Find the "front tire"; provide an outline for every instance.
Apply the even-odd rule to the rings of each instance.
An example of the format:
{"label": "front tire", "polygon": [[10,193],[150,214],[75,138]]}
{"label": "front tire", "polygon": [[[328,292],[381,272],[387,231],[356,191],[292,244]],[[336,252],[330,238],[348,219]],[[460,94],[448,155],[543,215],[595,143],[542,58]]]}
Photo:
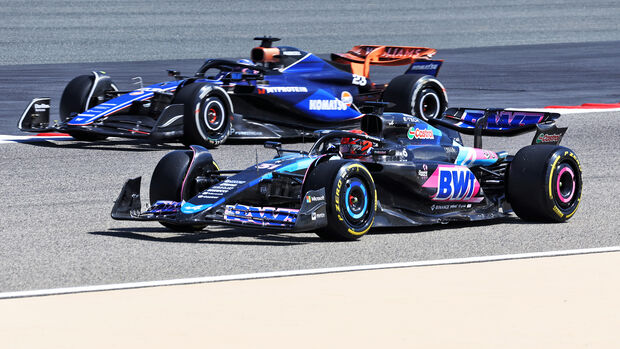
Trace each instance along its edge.
{"label": "front tire", "polygon": [[377,202],[375,184],[369,171],[361,163],[342,160],[335,160],[321,163],[309,174],[304,185],[304,192],[325,187],[328,226],[315,233],[325,240],[355,240],[361,238],[373,226]]}
{"label": "front tire", "polygon": [[425,120],[439,118],[447,108],[447,97],[439,81],[428,75],[407,74],[395,77],[388,85],[383,94],[383,101],[394,103],[394,106],[385,110],[387,111],[405,113],[419,117]]}
{"label": "front tire", "polygon": [[175,103],[182,103],[185,105],[184,118],[184,128],[183,143],[188,146],[194,144],[200,145],[209,148],[214,148],[225,142],[230,134],[232,129],[231,125],[232,107],[226,92],[219,87],[201,83],[194,83],[182,88],[177,97]]}
{"label": "front tire", "polygon": [[562,222],[572,218],[580,203],[582,187],[582,174],[579,161],[573,151],[564,147],[553,145],[532,145],[523,148],[517,152],[509,167],[507,188],[508,199],[515,213],[523,220],[539,222]]}
{"label": "front tire", "polygon": [[[168,153],[159,161],[153,172],[150,183],[149,198],[151,205],[160,200],[166,200],[179,202],[182,201],[181,195],[183,187],[183,183],[187,174],[193,155],[193,151],[184,151],[180,150]],[[172,230],[186,232],[203,230],[207,225],[189,225],[161,222],[159,223]],[[192,182],[189,178],[185,183]]]}
{"label": "front tire", "polygon": [[[96,89],[89,98],[95,79],[94,75],[80,75],[70,81],[65,88],[61,97],[59,109],[59,117],[62,122],[66,122],[72,119],[75,114],[78,114],[103,102],[103,96],[106,89],[111,89],[115,88],[111,81],[107,81]],[[77,140],[84,141],[94,141],[103,140],[107,138],[106,136],[86,132],[76,131],[67,131],[71,136]]]}

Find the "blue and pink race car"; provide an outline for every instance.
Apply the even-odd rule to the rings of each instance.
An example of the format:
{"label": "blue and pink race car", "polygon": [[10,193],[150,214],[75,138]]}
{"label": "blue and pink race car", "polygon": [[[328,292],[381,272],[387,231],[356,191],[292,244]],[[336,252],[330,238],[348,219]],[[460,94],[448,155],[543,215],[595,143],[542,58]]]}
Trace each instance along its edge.
{"label": "blue and pink race car", "polygon": [[[237,61],[208,58],[193,76],[183,76],[177,71],[168,71],[173,80],[155,84],[129,91],[121,91],[107,74],[100,72],[78,76],[69,82],[62,95],[59,107],[59,121],[50,125],[50,98],[37,98],[32,101],[18,122],[19,129],[29,132],[59,131],[68,133],[78,140],[100,140],[109,136],[139,138],[146,138],[152,141],[180,141],[187,145],[196,144],[211,148],[223,143],[229,138],[246,139],[282,139],[306,136],[319,129],[350,129],[356,127],[363,114],[363,103],[370,101],[382,101],[391,102],[390,110],[414,115],[424,120],[439,117],[448,106],[444,86],[435,78],[443,61],[430,59],[437,52],[432,48],[399,46],[360,45],[343,54],[334,54],[327,60],[293,47],[272,45],[278,38],[260,37],[260,46],[252,49],[251,58]],[[374,65],[408,65],[406,72],[387,83],[376,83],[369,80],[370,68]]]}
{"label": "blue and pink race car", "polygon": [[[368,113],[361,119],[361,130],[353,131],[326,130],[308,151],[284,150],[278,142],[267,142],[265,146],[277,150],[276,158],[239,170],[221,170],[206,148],[191,145],[191,150],[179,150],[166,154],[157,165],[150,180],[149,207],[143,213],[140,197],[140,178],[131,179],[126,182],[112,210],[112,218],[121,220],[156,221],[173,230],[186,231],[200,230],[211,224],[224,224],[287,231],[310,231],[327,240],[353,240],[361,237],[373,227],[404,227],[460,221],[485,220],[502,217],[513,211],[521,218],[528,221],[561,222],[571,218],[577,210],[581,199],[582,181],[580,162],[572,150],[558,145],[566,129],[556,128],[554,123],[560,114],[506,110],[448,109],[441,118],[427,120],[401,113],[381,113],[380,108],[374,113]],[[530,131],[536,131],[532,144],[522,148],[514,155],[482,148],[482,135],[505,136],[519,134]],[[469,134],[475,137],[475,147],[464,146],[460,134],[448,130]]]}

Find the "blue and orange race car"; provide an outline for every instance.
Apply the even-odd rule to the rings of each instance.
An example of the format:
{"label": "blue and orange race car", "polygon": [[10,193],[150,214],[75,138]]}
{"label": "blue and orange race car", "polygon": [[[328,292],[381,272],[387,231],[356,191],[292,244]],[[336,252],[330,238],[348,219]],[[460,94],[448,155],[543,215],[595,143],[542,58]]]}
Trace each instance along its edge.
{"label": "blue and orange race car", "polygon": [[[389,110],[411,114],[424,119],[439,117],[448,106],[444,86],[435,78],[443,61],[430,59],[437,50],[421,47],[361,45],[343,54],[332,54],[330,61],[289,46],[272,47],[277,38],[261,37],[261,45],[252,49],[250,59],[235,61],[209,58],[192,77],[183,76],[177,71],[169,70],[169,75],[175,79],[130,91],[120,91],[109,76],[101,72],[78,76],[68,83],[60,100],[58,121],[50,126],[50,98],[34,98],[18,122],[19,129],[29,132],[59,131],[68,133],[78,140],[100,140],[109,136],[139,138],[161,141],[179,140],[188,145],[195,144],[211,148],[223,143],[229,138],[246,139],[275,139],[298,138],[318,129],[350,129],[359,124],[359,118],[363,115],[362,104],[369,101],[385,101],[393,103]],[[388,83],[374,83],[369,80],[370,65],[409,65],[404,74],[396,77]]]}

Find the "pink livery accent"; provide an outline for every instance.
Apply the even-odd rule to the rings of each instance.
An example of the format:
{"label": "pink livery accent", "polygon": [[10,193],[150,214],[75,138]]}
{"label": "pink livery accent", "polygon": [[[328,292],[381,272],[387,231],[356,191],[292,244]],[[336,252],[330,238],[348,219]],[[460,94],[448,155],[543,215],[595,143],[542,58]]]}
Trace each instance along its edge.
{"label": "pink livery accent", "polygon": [[495,152],[487,150],[475,148],[467,147],[460,147],[458,155],[455,161],[455,165],[463,165],[468,167],[478,165],[483,165],[487,166],[493,164],[498,160],[498,156]]}
{"label": "pink livery accent", "polygon": [[[568,167],[564,167],[559,173],[557,177],[556,184],[556,188],[558,196],[558,197],[562,203],[569,203],[572,198],[574,194],[575,190],[574,191],[575,185],[575,179],[573,171]],[[572,181],[572,189],[570,194],[566,199],[562,194],[560,189],[561,177],[564,172],[568,172],[570,174]]]}

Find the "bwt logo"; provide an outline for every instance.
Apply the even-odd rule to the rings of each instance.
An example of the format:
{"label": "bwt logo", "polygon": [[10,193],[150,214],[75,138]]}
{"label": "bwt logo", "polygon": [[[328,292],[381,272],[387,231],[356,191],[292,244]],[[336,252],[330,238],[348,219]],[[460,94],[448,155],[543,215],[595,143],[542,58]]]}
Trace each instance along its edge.
{"label": "bwt logo", "polygon": [[[472,201],[472,196],[474,196],[478,193],[480,186],[473,173],[466,169],[462,168],[443,169],[439,167],[438,172],[438,181],[436,194],[432,198],[433,200],[442,201]],[[478,201],[476,198],[473,201]]]}

